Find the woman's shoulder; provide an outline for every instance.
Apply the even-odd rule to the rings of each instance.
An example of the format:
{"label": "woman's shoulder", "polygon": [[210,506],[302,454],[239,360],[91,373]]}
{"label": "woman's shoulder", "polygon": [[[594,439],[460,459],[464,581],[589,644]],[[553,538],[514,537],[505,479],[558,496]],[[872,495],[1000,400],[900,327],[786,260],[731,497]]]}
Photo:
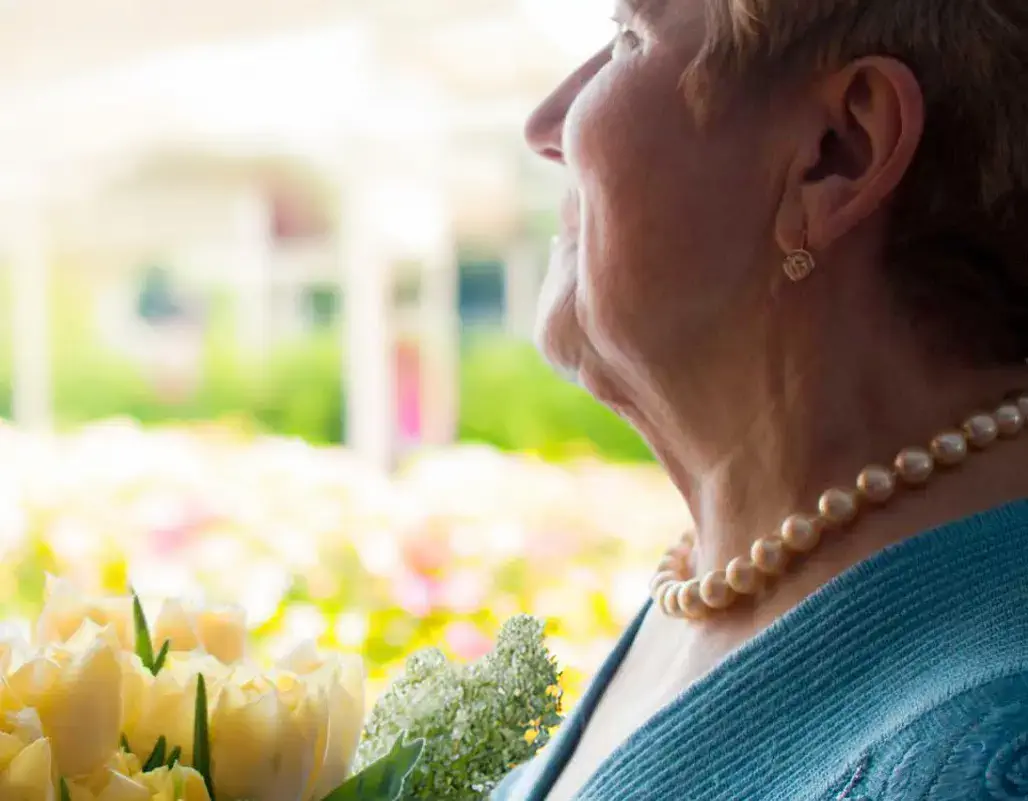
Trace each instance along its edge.
{"label": "woman's shoulder", "polygon": [[1028,669],[1021,672],[969,686],[946,700],[924,711],[893,735],[864,752],[823,798],[842,801],[908,801],[912,799],[926,799],[930,801],[969,801],[973,799],[1028,799]]}

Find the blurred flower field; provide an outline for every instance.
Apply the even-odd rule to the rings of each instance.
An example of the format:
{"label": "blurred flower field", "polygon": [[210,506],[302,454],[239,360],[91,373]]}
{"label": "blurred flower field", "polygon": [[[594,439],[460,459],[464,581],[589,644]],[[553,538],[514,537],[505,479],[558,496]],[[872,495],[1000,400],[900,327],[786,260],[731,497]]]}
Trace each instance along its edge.
{"label": "blurred flower field", "polygon": [[53,437],[30,436],[5,425],[0,435],[0,618],[20,627],[40,613],[47,572],[71,579],[88,592],[119,592],[131,584],[145,600],[172,597],[243,605],[258,645],[270,658],[313,636],[321,646],[363,653],[369,669],[369,692],[376,695],[412,651],[433,643],[459,659],[474,659],[489,649],[502,621],[521,611],[547,618],[551,644],[565,670],[565,688],[571,703],[622,627],[641,606],[655,559],[687,523],[686,513],[672,487],[655,467],[611,465],[589,460],[560,466],[471,445],[422,455],[392,475],[374,472],[339,448],[311,446],[299,440],[252,436],[226,425],[144,429],[131,422],[111,421]]}

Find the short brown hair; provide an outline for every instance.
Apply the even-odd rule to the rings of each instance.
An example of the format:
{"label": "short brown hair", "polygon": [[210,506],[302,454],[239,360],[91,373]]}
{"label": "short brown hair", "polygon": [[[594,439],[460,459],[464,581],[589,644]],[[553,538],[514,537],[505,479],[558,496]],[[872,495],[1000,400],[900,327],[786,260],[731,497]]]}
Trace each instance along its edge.
{"label": "short brown hair", "polygon": [[1011,363],[1028,359],[1028,3],[1023,0],[706,0],[708,29],[705,46],[684,80],[690,91],[701,98],[726,80],[749,83],[789,74],[816,74],[871,54],[892,56],[904,62],[918,77],[925,99],[926,125],[919,151],[893,202],[885,255],[888,277],[900,300],[935,331],[948,333],[947,346],[960,345],[976,362]]}

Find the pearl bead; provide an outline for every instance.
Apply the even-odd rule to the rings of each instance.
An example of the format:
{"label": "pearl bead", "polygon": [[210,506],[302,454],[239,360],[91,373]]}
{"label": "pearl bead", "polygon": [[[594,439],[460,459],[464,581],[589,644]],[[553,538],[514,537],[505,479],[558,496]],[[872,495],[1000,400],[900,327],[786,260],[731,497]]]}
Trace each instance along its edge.
{"label": "pearl bead", "polygon": [[677,594],[682,582],[678,581],[673,581],[663,584],[654,598],[655,602],[665,614],[671,617],[677,617],[682,616],[677,605]]}
{"label": "pearl bead", "polygon": [[858,510],[858,501],[855,493],[847,489],[834,488],[826,491],[819,500],[819,509],[825,522],[832,526],[843,526],[851,522],[856,518]]}
{"label": "pearl bead", "polygon": [[760,574],[752,560],[742,557],[737,557],[730,562],[726,571],[726,577],[729,584],[736,593],[744,595],[751,595],[756,593],[760,586],[761,580]]}
{"label": "pearl bead", "polygon": [[910,485],[920,485],[925,483],[930,477],[934,469],[934,460],[930,453],[921,448],[907,448],[900,452],[895,461],[896,470],[902,480]]}
{"label": "pearl bead", "polygon": [[650,583],[650,596],[656,598],[660,595],[665,584],[675,581],[677,576],[674,572],[667,570],[662,570],[654,576]]}
{"label": "pearl bead", "polygon": [[728,582],[724,571],[716,571],[708,574],[701,583],[700,592],[701,598],[706,605],[714,609],[725,609],[732,605],[735,598],[734,592]]}
{"label": "pearl bead", "polygon": [[813,550],[819,544],[821,537],[821,527],[813,520],[803,515],[793,515],[786,519],[781,526],[781,538],[785,545],[791,550],[798,553],[805,553]]}
{"label": "pearl bead", "polygon": [[985,414],[978,414],[968,419],[964,424],[964,431],[971,444],[976,448],[983,449],[995,441],[998,435],[998,424],[993,416]]}
{"label": "pearl bead", "polygon": [[758,570],[765,574],[772,576],[781,574],[785,569],[789,557],[781,539],[774,537],[758,539],[751,548],[751,557]]}
{"label": "pearl bead", "polygon": [[883,504],[891,498],[895,490],[895,481],[892,471],[882,466],[874,465],[865,468],[858,477],[857,486],[862,495],[870,502],[876,504]]}
{"label": "pearl bead", "polygon": [[680,585],[677,591],[677,606],[685,617],[696,619],[702,618],[709,609],[701,597],[701,582],[694,579]]}
{"label": "pearl bead", "polygon": [[937,462],[945,466],[954,466],[964,461],[968,453],[968,441],[963,433],[956,431],[948,431],[936,436],[931,444],[931,453]]}
{"label": "pearl bead", "polygon": [[1000,435],[1006,437],[1013,437],[1019,434],[1023,430],[1025,422],[1025,416],[1017,406],[1012,404],[1004,404],[998,408],[995,414],[995,418],[998,426]]}

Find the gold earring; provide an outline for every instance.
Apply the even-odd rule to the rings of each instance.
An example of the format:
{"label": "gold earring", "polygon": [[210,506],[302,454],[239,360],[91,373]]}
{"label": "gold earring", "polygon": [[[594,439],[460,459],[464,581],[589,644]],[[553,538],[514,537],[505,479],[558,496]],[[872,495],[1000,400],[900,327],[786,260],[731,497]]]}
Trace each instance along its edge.
{"label": "gold earring", "polygon": [[807,250],[806,237],[804,236],[803,246],[798,249],[794,250],[787,254],[783,262],[783,270],[788,278],[794,283],[803,281],[816,269],[816,262],[812,254]]}

